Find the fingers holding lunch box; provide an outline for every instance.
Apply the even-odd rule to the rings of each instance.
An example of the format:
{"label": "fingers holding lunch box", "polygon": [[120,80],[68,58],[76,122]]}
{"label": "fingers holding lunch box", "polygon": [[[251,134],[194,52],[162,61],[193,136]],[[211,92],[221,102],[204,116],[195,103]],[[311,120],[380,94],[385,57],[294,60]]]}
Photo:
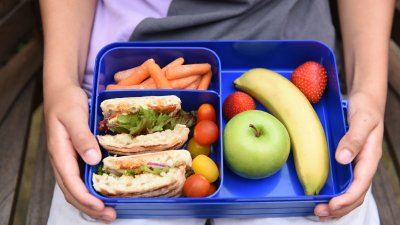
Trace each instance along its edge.
{"label": "fingers holding lunch box", "polygon": [[[78,153],[84,157],[85,150],[93,148],[98,150],[98,155],[90,159],[86,158],[86,162],[96,164],[101,160],[101,156],[98,145],[95,139],[88,128],[87,101],[83,93],[74,91],[70,92],[73,88],[60,92],[56,99],[48,99],[45,104],[46,122],[47,135],[49,158],[53,168],[56,179],[67,201],[82,211],[91,216],[106,221],[112,221],[115,217],[115,210],[109,207],[105,207],[103,202],[92,195],[87,189],[81,178],[77,158],[77,149],[82,150]],[[80,136],[75,134],[85,134],[87,142],[81,145],[72,143],[81,140]]]}

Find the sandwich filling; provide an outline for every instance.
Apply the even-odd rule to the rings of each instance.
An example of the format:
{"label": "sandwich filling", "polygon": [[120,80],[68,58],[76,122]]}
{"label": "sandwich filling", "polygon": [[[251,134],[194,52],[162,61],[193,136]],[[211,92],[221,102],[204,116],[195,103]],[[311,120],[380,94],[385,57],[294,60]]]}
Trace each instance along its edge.
{"label": "sandwich filling", "polygon": [[116,134],[129,134],[133,136],[149,134],[162,131],[169,129],[171,130],[174,129],[177,124],[182,124],[189,128],[195,125],[196,121],[196,116],[194,111],[190,112],[185,112],[184,110],[180,110],[173,114],[167,111],[156,111],[152,109],[146,109],[142,107],[135,113],[126,113],[116,114],[99,122],[99,131],[110,131]]}
{"label": "sandwich filling", "polygon": [[168,151],[157,153],[151,153],[136,155],[126,156],[120,157],[110,156],[103,159],[103,165],[98,167],[97,174],[100,175],[106,174],[107,175],[122,176],[122,175],[134,177],[141,174],[147,173],[155,175],[160,175],[162,176],[169,172],[169,170],[174,168],[178,169],[187,170],[191,169],[191,160],[190,153],[186,150],[168,150]]}
{"label": "sandwich filling", "polygon": [[135,176],[146,173],[163,176],[164,175],[169,172],[169,171],[171,167],[164,165],[158,164],[160,165],[155,166],[154,164],[150,163],[149,164],[140,166],[140,167],[132,169],[107,169],[109,168],[103,169],[103,167],[99,165],[97,173],[99,175],[108,174],[106,175],[122,176],[122,175],[135,177]]}

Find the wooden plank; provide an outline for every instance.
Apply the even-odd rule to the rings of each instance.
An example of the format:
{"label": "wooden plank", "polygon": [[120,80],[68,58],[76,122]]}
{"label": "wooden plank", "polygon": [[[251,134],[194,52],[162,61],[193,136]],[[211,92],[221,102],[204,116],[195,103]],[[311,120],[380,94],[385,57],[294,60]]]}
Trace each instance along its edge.
{"label": "wooden plank", "polygon": [[0,18],[2,18],[14,7],[18,4],[19,0],[1,0],[0,3]]}
{"label": "wooden plank", "polygon": [[397,0],[396,9],[399,10],[400,10],[400,0]]}
{"label": "wooden plank", "polygon": [[22,171],[21,164],[25,154],[26,138],[28,134],[30,121],[30,116],[32,109],[32,105],[34,96],[33,93],[35,89],[35,83],[30,83],[23,89],[25,89],[16,100],[15,104],[9,112],[6,119],[1,123],[0,128],[1,145],[0,146],[0,172],[1,176],[0,183],[1,188],[0,189],[0,224],[8,224],[12,222],[10,217],[13,213],[15,200],[20,180],[18,179],[21,172]]}
{"label": "wooden plank", "polygon": [[388,143],[391,148],[391,154],[398,174],[400,177],[400,141],[399,137],[400,131],[400,71],[400,50],[398,46],[392,41],[390,45],[389,70],[389,85],[387,99],[385,114],[385,130]]}
{"label": "wooden plank", "polygon": [[40,28],[39,16],[39,12],[36,10],[34,2],[31,0],[26,1],[22,1],[5,17],[0,21],[0,42],[2,47],[0,49],[0,65],[2,65],[6,62],[9,57],[17,51],[20,44],[28,38],[28,36],[32,35],[34,29]]}
{"label": "wooden plank", "polygon": [[383,149],[383,154],[382,159],[378,167],[377,172],[373,180],[372,186],[372,190],[378,209],[380,215],[381,225],[398,225],[398,215],[400,215],[400,188],[399,190],[400,183],[399,178],[396,171],[388,149],[385,143]]}
{"label": "wooden plank", "polygon": [[391,86],[390,86],[388,90],[388,94],[386,107],[385,114],[385,134],[387,138],[389,145],[391,149],[391,156],[397,171],[400,177],[400,140],[399,136],[400,132],[400,98],[395,92]]}
{"label": "wooden plank", "polygon": [[42,56],[42,44],[39,36],[32,40],[16,55],[9,61],[7,65],[0,69],[0,90],[7,94],[0,95],[0,124],[3,119],[12,105],[21,90],[32,77],[41,67],[42,61],[43,61]]}
{"label": "wooden plank", "polygon": [[42,87],[41,83],[42,81],[41,77],[35,77],[36,81],[36,87],[34,100],[33,105],[35,109],[31,116],[31,120],[29,134],[27,144],[25,157],[23,161],[23,169],[20,180],[21,180],[19,187],[18,195],[16,200],[16,204],[13,222],[13,225],[24,225],[27,217],[28,205],[30,199],[32,194],[31,190],[32,188],[32,183],[36,172],[35,169],[37,162],[38,149],[40,140],[41,130],[41,126],[43,122],[43,110]]}
{"label": "wooden plank", "polygon": [[400,113],[400,100],[399,96],[400,90],[400,52],[398,47],[393,41],[390,43],[389,74],[389,84],[385,116],[385,137],[386,141],[383,150],[383,155],[376,174],[373,181],[373,186],[372,190],[374,194],[380,214],[381,224],[394,225],[398,224],[398,215],[400,215],[400,183],[399,179],[400,175],[400,168],[399,164],[400,156],[400,142],[399,138],[400,130],[400,121],[399,117]]}
{"label": "wooden plank", "polygon": [[34,171],[35,171],[32,184],[31,191],[31,197],[29,203],[27,216],[26,225],[37,225],[46,224],[48,217],[50,209],[54,186],[55,184],[55,180],[47,152],[46,138],[45,135],[44,123],[42,123],[40,134],[40,140],[36,162],[42,162],[36,164]]}
{"label": "wooden plank", "polygon": [[397,7],[394,13],[393,24],[392,23],[391,38],[398,44],[396,45],[400,45],[400,11],[399,7]]}
{"label": "wooden plank", "polygon": [[392,90],[396,92],[398,96],[399,94],[400,96],[400,49],[398,45],[394,42],[392,40],[390,44],[389,55],[389,83],[392,88]]}

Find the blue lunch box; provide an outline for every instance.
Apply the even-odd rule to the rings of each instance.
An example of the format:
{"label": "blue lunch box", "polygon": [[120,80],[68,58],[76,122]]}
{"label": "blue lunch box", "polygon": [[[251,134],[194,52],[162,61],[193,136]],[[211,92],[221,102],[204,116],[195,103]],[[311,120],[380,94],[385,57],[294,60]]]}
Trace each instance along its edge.
{"label": "blue lunch box", "polygon": [[[85,166],[85,183],[91,194],[102,200],[106,205],[114,207],[119,218],[188,218],[192,217],[207,218],[218,218],[229,217],[233,218],[260,217],[302,216],[313,215],[314,206],[319,203],[326,203],[332,198],[345,192],[351,183],[353,174],[351,165],[340,165],[334,158],[337,145],[347,129],[346,117],[347,109],[347,102],[342,100],[338,78],[335,57],[331,49],[319,41],[188,41],[182,42],[170,41],[168,42],[132,42],[114,43],[106,46],[97,54],[90,111],[90,127],[94,135],[99,134],[98,123],[102,118],[100,103],[105,99],[125,97],[159,95],[176,95],[182,99],[182,108],[186,111],[195,110],[203,103],[211,103],[216,109],[220,135],[218,141],[212,145],[212,150],[210,156],[216,163],[219,168],[220,176],[216,183],[217,190],[213,195],[203,198],[112,198],[103,196],[95,191],[92,184],[92,174],[97,171],[97,166]],[[266,68],[275,71],[288,78],[296,67],[309,60],[317,61],[324,65],[328,73],[328,83],[327,88],[322,98],[318,103],[313,105],[323,126],[327,138],[330,160],[330,169],[328,178],[324,187],[318,196],[306,196],[298,179],[291,154],[283,167],[275,174],[267,178],[256,180],[252,180],[239,177],[224,165],[222,135],[224,127],[227,121],[222,117],[222,103],[227,96],[236,90],[232,81],[251,68]],[[137,66],[152,57],[161,67],[179,57],[184,57],[185,64],[200,63],[209,63],[212,67],[213,77],[208,90],[141,89],[133,90],[105,90],[105,86],[114,82],[113,76],[116,72]],[[263,106],[257,103],[257,109],[268,111]],[[107,156],[107,152],[103,150],[103,156]]]}

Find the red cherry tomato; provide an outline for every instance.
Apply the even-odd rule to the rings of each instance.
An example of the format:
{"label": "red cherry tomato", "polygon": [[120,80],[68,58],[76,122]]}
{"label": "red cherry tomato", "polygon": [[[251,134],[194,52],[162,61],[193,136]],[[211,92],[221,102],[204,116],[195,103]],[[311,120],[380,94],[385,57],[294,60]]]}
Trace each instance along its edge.
{"label": "red cherry tomato", "polygon": [[219,130],[215,122],[208,120],[203,120],[199,122],[198,122],[194,129],[194,137],[196,141],[200,144],[205,145],[210,145],[214,143],[218,138]]}
{"label": "red cherry tomato", "polygon": [[211,104],[205,103],[206,104],[202,104],[198,109],[197,114],[197,122],[204,120],[210,120],[214,122],[216,122],[216,112],[214,108]]}
{"label": "red cherry tomato", "polygon": [[214,192],[215,194],[216,188],[216,187],[214,183],[211,183],[210,187],[208,191],[207,196],[209,196],[213,194]]}
{"label": "red cherry tomato", "polygon": [[194,174],[190,176],[186,179],[186,180],[183,187],[183,194],[187,197],[204,197],[208,195],[208,192],[210,188],[210,184],[208,180],[203,176],[199,174]]}

